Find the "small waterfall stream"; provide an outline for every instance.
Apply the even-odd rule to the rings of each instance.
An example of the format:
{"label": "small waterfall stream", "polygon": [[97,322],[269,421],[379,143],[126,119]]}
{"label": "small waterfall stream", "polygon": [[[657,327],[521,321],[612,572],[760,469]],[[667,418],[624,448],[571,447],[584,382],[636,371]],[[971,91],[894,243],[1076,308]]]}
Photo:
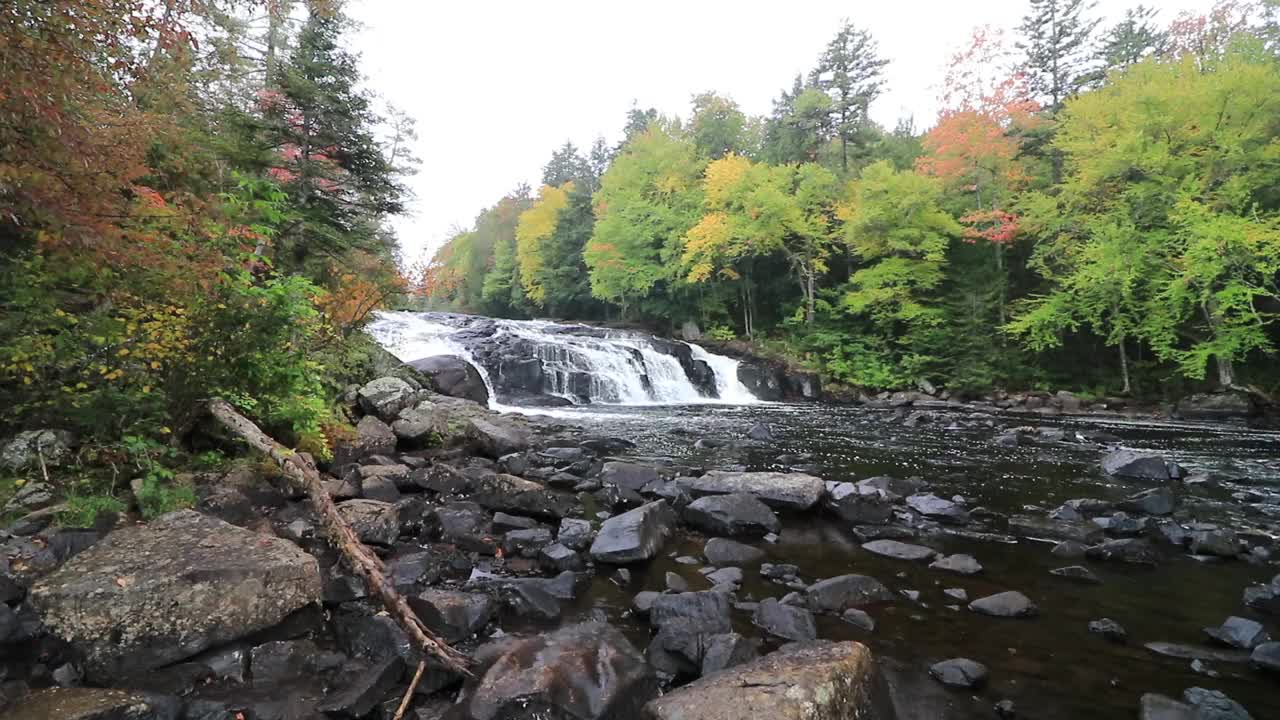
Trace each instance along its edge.
{"label": "small waterfall stream", "polygon": [[562,404],[656,405],[705,403],[748,404],[758,401],[738,378],[738,361],[693,344],[660,339],[637,332],[537,321],[502,320],[442,313],[380,312],[367,330],[378,343],[405,362],[438,355],[456,355],[478,368],[489,390],[493,406],[511,408],[534,396],[560,398]]}

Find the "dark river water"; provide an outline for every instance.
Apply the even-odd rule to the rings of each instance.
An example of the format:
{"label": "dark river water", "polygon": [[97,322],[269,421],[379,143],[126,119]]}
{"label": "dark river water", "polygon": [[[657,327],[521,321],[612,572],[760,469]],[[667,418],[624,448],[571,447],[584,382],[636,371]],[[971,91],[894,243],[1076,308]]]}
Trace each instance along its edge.
{"label": "dark river water", "polygon": [[[873,575],[895,591],[919,591],[919,597],[867,608],[877,627],[869,633],[829,616],[817,618],[820,638],[864,641],[888,666],[900,669],[922,717],[994,717],[993,704],[1008,698],[1026,718],[1136,718],[1141,694],[1152,691],[1176,697],[1193,685],[1223,691],[1249,709],[1254,718],[1280,718],[1276,679],[1242,664],[1208,662],[1215,678],[1193,670],[1191,661],[1159,656],[1143,647],[1148,641],[1206,645],[1202,628],[1219,625],[1230,615],[1254,618],[1280,634],[1276,621],[1244,606],[1241,593],[1248,584],[1267,581],[1280,570],[1271,562],[1210,561],[1170,550],[1155,568],[1051,556],[1052,542],[1008,537],[999,514],[1043,514],[1071,498],[1119,499],[1152,485],[1103,477],[1098,464],[1106,450],[1094,444],[1035,441],[1011,449],[994,444],[998,429],[1026,425],[1103,429],[1119,437],[1125,447],[1158,450],[1193,472],[1213,472],[1227,478],[1218,488],[1181,492],[1178,520],[1212,522],[1236,528],[1258,544],[1270,546],[1280,513],[1280,435],[1234,427],[1094,419],[1051,419],[941,412],[933,424],[912,428],[890,421],[890,411],[820,405],[595,407],[565,418],[595,434],[623,437],[638,444],[628,456],[711,469],[738,464],[754,470],[786,468],[777,461],[782,454],[807,454],[805,470],[831,481],[857,480],[878,475],[921,478],[940,497],[963,496],[970,508],[985,507],[997,515],[965,525],[962,531],[907,540],[947,553],[968,552],[985,567],[981,575],[965,577],[867,553],[841,521],[820,512],[786,518],[777,543],[757,542],[771,561],[796,564],[805,582],[848,573]],[[700,556],[705,538],[686,530],[646,567],[635,569],[629,586],[621,589],[600,574],[578,610],[601,609],[644,643],[645,627],[628,613],[632,595],[642,590],[663,590],[666,571],[681,573],[695,590],[710,588],[695,567],[674,562],[677,555]],[[1020,590],[1039,606],[1034,619],[999,619],[974,614],[942,593],[947,588],[963,588],[971,599],[1007,590]],[[991,669],[987,685],[977,693],[944,691],[925,676],[929,664],[952,657],[971,657]],[[740,439],[758,421],[769,424],[776,441],[741,449],[697,449],[695,441]],[[787,588],[764,581],[750,568],[738,599],[745,602],[786,595]],[[1084,563],[1104,581],[1099,585],[1078,584],[1049,574],[1051,568]],[[1086,630],[1089,621],[1106,617],[1128,630],[1128,643],[1118,645]],[[759,636],[746,611],[735,614],[744,634]],[[944,712],[929,703],[950,704]]]}

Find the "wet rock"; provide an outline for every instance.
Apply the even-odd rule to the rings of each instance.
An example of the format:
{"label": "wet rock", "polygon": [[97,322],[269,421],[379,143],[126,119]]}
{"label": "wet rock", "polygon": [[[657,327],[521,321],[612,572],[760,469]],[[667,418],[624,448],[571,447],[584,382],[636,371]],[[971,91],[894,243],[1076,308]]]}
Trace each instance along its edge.
{"label": "wet rock", "polygon": [[401,411],[411,408],[417,401],[417,390],[402,379],[392,376],[388,376],[371,380],[358,390],[356,396],[361,409],[368,415],[376,416],[387,424],[396,421]]}
{"label": "wet rock", "polygon": [[684,520],[691,525],[709,533],[734,536],[760,536],[781,530],[781,525],[777,517],[769,507],[754,496],[745,492],[725,495],[710,495],[699,498],[685,507],[682,513]]}
{"label": "wet rock", "polygon": [[464,687],[451,716],[457,720],[496,720],[522,718],[560,718],[578,720],[639,720],[641,707],[658,693],[657,679],[641,655],[619,630],[605,623],[583,623],[563,627],[551,633],[527,638],[506,638],[478,649],[476,655],[484,669]]}
{"label": "wet rock", "polygon": [[437,392],[448,396],[470,400],[484,406],[489,403],[489,393],[479,372],[473,365],[460,357],[444,355],[425,358],[406,363],[411,367],[421,372],[429,378]]}
{"label": "wet rock", "polygon": [[1102,582],[1099,577],[1086,567],[1077,565],[1058,568],[1051,570],[1050,573],[1056,576],[1061,577],[1078,582],[1090,584],[1099,584]]}
{"label": "wet rock", "polygon": [[554,541],[550,529],[540,527],[536,528],[510,531],[503,536],[503,548],[505,556],[517,556],[529,558],[536,558],[540,550]]}
{"label": "wet rock", "polygon": [[1123,512],[1118,512],[1110,517],[1093,518],[1093,522],[1109,534],[1114,536],[1131,537],[1139,535],[1144,527],[1143,523]]}
{"label": "wet rock", "polygon": [[435,521],[439,526],[441,539],[454,544],[465,550],[494,554],[497,546],[492,534],[491,519],[487,512],[474,502],[453,502],[435,509],[433,514]]}
{"label": "wet rock", "polygon": [[594,539],[594,532],[590,522],[586,520],[570,518],[564,518],[561,522],[557,535],[557,542],[575,551],[586,549]]}
{"label": "wet rock", "polygon": [[736,567],[724,567],[716,570],[706,575],[705,578],[715,586],[737,585],[741,583],[744,577],[741,569]]}
{"label": "wet rock", "polygon": [[972,556],[965,554],[955,554],[943,557],[930,564],[929,568],[965,575],[974,575],[982,572],[983,568]]}
{"label": "wet rock", "polygon": [[1280,575],[1276,575],[1269,584],[1258,584],[1247,587],[1243,594],[1243,603],[1249,607],[1262,612],[1273,615],[1280,615]]}
{"label": "wet rock", "polygon": [[854,608],[850,608],[841,613],[841,619],[850,624],[858,628],[867,632],[873,632],[876,624],[874,620],[867,612]]}
{"label": "wet rock", "polygon": [[581,555],[558,542],[546,546],[540,549],[538,555],[539,565],[544,569],[551,572],[580,571],[585,568],[585,562]]}
{"label": "wet rock", "polygon": [[794,641],[803,641],[814,640],[817,636],[816,625],[812,613],[806,609],[780,603],[776,598],[767,598],[759,603],[753,616],[753,624],[771,635]]}
{"label": "wet rock", "polygon": [[667,590],[674,593],[681,593],[689,591],[688,581],[678,574],[668,571],[665,575],[664,579]]}
{"label": "wet rock", "polygon": [[763,551],[755,547],[724,538],[712,538],[704,545],[704,555],[709,563],[718,566],[744,566],[754,564],[762,560],[766,556]]}
{"label": "wet rock", "polygon": [[694,495],[719,495],[745,493],[752,495],[772,508],[786,510],[808,510],[818,503],[825,491],[825,484],[821,479],[811,475],[799,473],[755,472],[734,472],[712,471],[701,477],[690,480],[686,485]]}
{"label": "wet rock", "polygon": [[317,562],[290,541],[254,533],[192,511],[179,511],[161,517],[144,526],[130,527],[114,532],[37,583],[30,591],[30,600],[48,629],[71,644],[84,658],[88,676],[97,682],[166,665],[275,624],[293,611],[320,600],[321,585]]}
{"label": "wet rock", "polygon": [[906,504],[920,514],[946,523],[961,524],[968,522],[969,518],[969,512],[956,503],[936,496],[932,494],[916,494],[907,497]]}
{"label": "wet rock", "polygon": [[1252,416],[1255,410],[1248,393],[1237,391],[1223,391],[1221,392],[1193,394],[1179,400],[1176,405],[1173,414],[1177,417],[1188,420],[1215,421],[1242,421]]}
{"label": "wet rock", "polygon": [[335,443],[334,457],[331,467],[339,468],[347,464],[356,462],[370,455],[393,453],[396,447],[397,437],[388,425],[374,416],[364,416],[356,425],[354,438],[340,438]]}
{"label": "wet rock", "polygon": [[1251,716],[1244,707],[1220,691],[1194,687],[1184,691],[1183,699],[1195,709],[1195,717],[1199,720],[1251,720]]}
{"label": "wet rock", "polygon": [[482,454],[488,457],[496,459],[509,454],[526,450],[530,444],[528,433],[511,423],[506,421],[473,418],[468,423],[467,434]]}
{"label": "wet rock", "polygon": [[361,480],[361,497],[365,499],[394,504],[401,499],[401,494],[393,480],[386,476],[377,475]]}
{"label": "wet rock", "polygon": [[878,476],[861,480],[855,484],[861,493],[871,493],[877,491],[883,492],[889,495],[891,499],[897,499],[917,493],[923,485],[917,478],[902,479],[888,476]]}
{"label": "wet rock", "polygon": [[499,511],[494,514],[492,520],[492,530],[496,533],[503,534],[515,530],[528,530],[540,527],[540,523],[535,519],[521,516],[511,515],[507,513]]}
{"label": "wet rock", "polygon": [[28,693],[10,712],[0,716],[4,720],[178,720],[183,704],[175,697],[114,689],[86,688],[49,688]]}
{"label": "wet rock", "polygon": [[428,628],[447,642],[453,643],[471,636],[483,628],[492,616],[493,602],[489,595],[431,588],[406,598],[409,605]]}
{"label": "wet rock", "polygon": [[1164,516],[1172,513],[1176,505],[1176,499],[1172,490],[1166,487],[1159,487],[1138,493],[1119,503],[1118,507],[1122,510],[1153,516]]}
{"label": "wet rock", "polygon": [[349,717],[354,718],[365,717],[396,687],[404,673],[405,665],[400,657],[390,657],[376,663],[352,677],[345,687],[330,695],[318,709],[327,716]]}
{"label": "wet rock", "polygon": [[1181,524],[1168,518],[1154,521],[1148,524],[1147,531],[1148,535],[1158,541],[1162,541],[1178,548],[1185,546],[1190,541],[1190,534]]}
{"label": "wet rock", "polygon": [[1133,564],[1154,565],[1158,564],[1160,558],[1155,548],[1147,541],[1143,539],[1118,539],[1109,541],[1087,548],[1086,557],[1098,560],[1111,560]]}
{"label": "wet rock", "polygon": [[481,481],[470,499],[488,509],[537,518],[549,521],[558,521],[570,514],[578,504],[573,496],[563,492],[548,489],[536,482],[504,474],[496,474]]}
{"label": "wet rock", "polygon": [[1007,591],[974,600],[968,606],[970,610],[982,614],[996,617],[1011,618],[1031,617],[1037,614],[1038,608],[1025,595],[1017,591]]}
{"label": "wet rock", "polygon": [[412,448],[426,447],[441,440],[447,431],[447,424],[441,415],[429,409],[429,403],[420,403],[415,407],[401,410],[390,426],[394,434],[404,446]]}
{"label": "wet rock", "polygon": [[1227,529],[1215,529],[1211,530],[1199,530],[1191,532],[1189,537],[1190,551],[1194,554],[1224,557],[1235,557],[1239,552],[1240,546],[1235,532]]}
{"label": "wet rock", "polygon": [[56,500],[54,488],[48,484],[40,482],[31,482],[20,487],[3,507],[3,513],[8,514],[22,514],[45,508],[53,504]]}
{"label": "wet rock", "polygon": [[1179,478],[1182,474],[1180,468],[1159,455],[1126,449],[1120,449],[1110,453],[1101,461],[1102,469],[1107,475],[1147,480],[1164,481]]}
{"label": "wet rock", "polygon": [[660,629],[668,625],[678,625],[687,632],[716,634],[731,632],[730,600],[726,594],[709,591],[701,591],[662,595],[654,599],[649,611],[649,621],[652,626]]}
{"label": "wet rock", "polygon": [[266,684],[287,681],[302,675],[309,675],[331,671],[343,665],[347,660],[346,656],[339,653],[323,651],[311,640],[300,639],[267,642],[252,649],[250,655],[250,667],[254,681]]}
{"label": "wet rock", "polygon": [[1094,543],[1102,539],[1103,535],[1102,529],[1092,523],[1067,521],[1024,515],[1016,515],[1009,518],[1008,525],[1010,532],[1023,537],[1073,541],[1083,543]]}
{"label": "wet rock", "polygon": [[1128,636],[1126,630],[1117,622],[1108,618],[1103,618],[1098,620],[1090,621],[1088,625],[1088,632],[1101,635],[1113,642],[1120,643],[1126,642]]}
{"label": "wet rock", "polygon": [[1051,554],[1057,557],[1066,558],[1072,558],[1085,557],[1087,550],[1087,546],[1080,542],[1072,540],[1065,540],[1060,542],[1051,550]]}
{"label": "wet rock", "polygon": [[885,539],[887,540],[877,540],[865,543],[861,546],[863,550],[879,556],[902,560],[913,561],[930,560],[938,554],[930,548]]}
{"label": "wet rock", "polygon": [[1219,628],[1204,628],[1205,634],[1218,643],[1231,647],[1246,650],[1251,650],[1270,639],[1266,629],[1258,622],[1244,618],[1233,616],[1227,619]]}
{"label": "wet rock", "polygon": [[772,442],[774,437],[768,425],[763,423],[757,423],[747,431],[746,435],[749,439],[761,442]]}
{"label": "wet rock", "polygon": [[886,523],[892,517],[894,505],[894,496],[885,490],[853,483],[830,483],[827,497],[824,501],[824,506],[842,519],[850,523],[878,525]]}
{"label": "wet rock", "polygon": [[337,505],[338,512],[352,528],[363,543],[389,546],[398,539],[400,529],[398,511],[394,504],[372,500],[356,499],[342,502]]}
{"label": "wet rock", "polygon": [[985,665],[967,658],[955,658],[933,664],[929,669],[930,675],[945,686],[964,689],[977,688],[984,684],[989,673]]}
{"label": "wet rock", "polygon": [[632,600],[632,607],[639,615],[648,615],[654,602],[662,593],[655,591],[642,591],[634,596]]}
{"label": "wet rock", "polygon": [[649,703],[644,710],[644,720],[731,720],[744,717],[743,710],[748,708],[751,717],[784,720],[839,720],[858,717],[873,717],[870,690],[874,675],[870,651],[860,643],[848,642],[837,643],[815,641],[789,644],[779,650],[754,660],[699,679]]}
{"label": "wet rock", "polygon": [[765,563],[761,565],[760,572],[761,576],[772,579],[780,579],[797,576],[799,570],[798,566],[790,564],[777,564]]}
{"label": "wet rock", "polygon": [[598,562],[623,564],[647,560],[655,556],[673,530],[676,522],[675,514],[664,500],[659,500],[610,518],[604,522],[590,549],[591,557]]}
{"label": "wet rock", "polygon": [[1195,710],[1190,706],[1165,696],[1153,693],[1148,693],[1141,696],[1139,715],[1140,720],[1197,720]]}
{"label": "wet rock", "polygon": [[736,633],[724,633],[709,636],[704,644],[700,673],[703,677],[753,660],[758,657],[757,643]]}
{"label": "wet rock", "polygon": [[634,491],[639,491],[652,482],[661,479],[661,475],[657,468],[651,466],[627,462],[612,461],[604,463],[598,479],[605,485],[613,485]]}
{"label": "wet rock", "polygon": [[874,578],[865,575],[849,574],[818,581],[805,590],[808,606],[815,611],[838,613],[850,608],[856,608],[874,603],[892,600],[894,596],[884,585]]}
{"label": "wet rock", "polygon": [[1280,642],[1271,641],[1273,642],[1264,642],[1256,646],[1250,656],[1250,661],[1253,666],[1259,669],[1273,672],[1280,673]]}
{"label": "wet rock", "polygon": [[42,462],[47,467],[58,467],[70,460],[73,456],[73,448],[76,443],[76,438],[71,432],[55,429],[36,429],[20,432],[0,448],[0,468],[15,472],[27,469],[35,469],[40,467]]}
{"label": "wet rock", "polygon": [[1249,653],[1244,651],[1222,649],[1196,645],[1188,645],[1166,642],[1148,642],[1143,647],[1156,654],[1186,660],[1198,659],[1204,661],[1242,664],[1249,662]]}

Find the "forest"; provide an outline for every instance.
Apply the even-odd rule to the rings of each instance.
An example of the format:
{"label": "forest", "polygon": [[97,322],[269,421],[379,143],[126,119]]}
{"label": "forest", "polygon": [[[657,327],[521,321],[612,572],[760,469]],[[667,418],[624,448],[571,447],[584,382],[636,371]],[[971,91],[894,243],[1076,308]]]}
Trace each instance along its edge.
{"label": "forest", "polygon": [[732,99],[711,91],[696,95],[685,116],[633,107],[620,145],[598,139],[585,151],[569,141],[550,155],[538,189],[519,186],[450,238],[420,271],[424,306],[514,318],[543,317],[633,323],[670,333],[692,328],[709,341],[746,340],[753,351],[811,369],[840,384],[871,389],[911,388],[924,381],[958,391],[1067,388],[1093,395],[1173,396],[1200,388],[1246,388],[1266,396],[1280,383],[1274,360],[1280,241],[1280,71],[1280,3],[1222,0],[1207,14],[1165,18],[1154,8],[1137,6],[1106,27],[1085,0],[1031,0],[1015,32],[976,28],[944,70],[937,118],[904,118],[891,130],[871,121],[868,110],[883,88],[886,64],[871,33],[848,21],[815,56],[813,68],[778,94],[767,117],[747,116]]}

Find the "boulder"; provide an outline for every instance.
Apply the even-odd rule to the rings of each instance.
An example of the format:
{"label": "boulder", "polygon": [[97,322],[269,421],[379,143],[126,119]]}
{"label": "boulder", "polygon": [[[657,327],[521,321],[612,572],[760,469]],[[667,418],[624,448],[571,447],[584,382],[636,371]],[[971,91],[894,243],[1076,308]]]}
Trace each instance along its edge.
{"label": "boulder", "polygon": [[356,425],[354,437],[340,438],[335,442],[334,457],[331,466],[337,468],[356,462],[371,455],[394,453],[396,448],[397,438],[390,426],[373,416],[365,416]]}
{"label": "boulder", "polygon": [[1192,531],[1189,536],[1190,551],[1194,554],[1224,557],[1235,557],[1240,551],[1239,543],[1235,532],[1228,529],[1207,529]]}
{"label": "boulder", "polygon": [[522,429],[509,422],[498,420],[487,420],[473,417],[468,423],[467,432],[468,436],[476,446],[479,452],[490,458],[496,459],[509,454],[527,450],[530,444],[528,434]]}
{"label": "boulder", "polygon": [[825,483],[819,478],[804,473],[710,471],[705,475],[687,482],[689,489],[695,496],[746,493],[754,496],[772,508],[784,510],[808,510],[818,503],[825,491]]}
{"label": "boulder", "polygon": [[254,533],[186,509],[165,515],[146,525],[117,530],[31,587],[30,600],[51,632],[69,643],[84,657],[86,674],[97,683],[157,668],[274,625],[295,610],[320,600],[321,582],[316,560],[289,541]]}
{"label": "boulder", "polygon": [[1139,720],[1197,720],[1198,717],[1192,707],[1169,697],[1153,693],[1146,693],[1140,698]]}
{"label": "boulder", "polygon": [[579,571],[585,569],[585,562],[580,554],[562,544],[557,542],[541,548],[538,553],[538,563],[545,570],[552,572]]}
{"label": "boulder", "polygon": [[784,399],[785,385],[785,378],[782,372],[776,368],[743,362],[738,364],[737,373],[738,380],[758,399],[768,401],[775,401]]}
{"label": "boulder", "polygon": [[860,525],[867,524],[881,525],[887,522],[892,517],[895,497],[892,493],[879,488],[850,483],[833,483],[824,502],[825,507],[847,522]]}
{"label": "boulder", "polygon": [[883,539],[865,543],[861,546],[863,550],[879,556],[902,560],[915,561],[930,560],[936,556],[937,552],[927,547],[905,543],[894,540]]}
{"label": "boulder", "polygon": [[400,411],[396,419],[391,424],[391,428],[397,439],[409,447],[416,448],[425,447],[443,439],[447,431],[447,424],[441,414],[426,408],[427,403],[419,403],[417,406]]}
{"label": "boulder", "polygon": [[701,591],[661,595],[654,599],[649,609],[649,621],[652,626],[659,629],[670,626],[677,627],[686,632],[716,634],[732,631],[729,596],[724,593],[709,591]]}
{"label": "boulder", "polygon": [[1060,520],[1024,515],[1016,515],[1009,518],[1008,525],[1010,532],[1023,537],[1069,541],[1091,544],[1103,539],[1104,534],[1101,528],[1090,522]]}
{"label": "boulder", "polygon": [[1038,611],[1037,607],[1024,595],[1017,591],[1007,591],[974,600],[968,606],[970,610],[978,613],[995,617],[1013,618],[1033,617]]}
{"label": "boulder", "polygon": [[390,503],[375,500],[355,499],[345,501],[337,505],[337,510],[363,543],[390,546],[395,542],[399,535],[400,528],[398,508]]}
{"label": "boulder", "polygon": [[1220,691],[1194,687],[1184,691],[1182,699],[1194,708],[1196,720],[1253,720],[1251,716],[1244,707]]}
{"label": "boulder", "polygon": [[528,558],[538,558],[539,551],[553,542],[553,537],[550,529],[543,527],[513,530],[506,533],[503,538],[503,547],[504,555],[508,557],[518,556]]}
{"label": "boulder", "polygon": [[1262,643],[1256,646],[1251,654],[1250,659],[1251,664],[1256,668],[1276,673],[1280,673],[1280,642],[1271,641]]}
{"label": "boulder", "polygon": [[1049,572],[1056,576],[1061,577],[1078,582],[1090,584],[1099,584],[1102,582],[1099,577],[1086,567],[1077,565],[1053,569]]}
{"label": "boulder", "polygon": [[557,535],[557,542],[572,550],[582,550],[587,548],[595,536],[590,522],[582,519],[564,518],[561,522]]}
{"label": "boulder", "polygon": [[571,513],[577,506],[575,498],[567,493],[548,489],[536,482],[505,474],[487,475],[477,484],[470,499],[489,510],[533,517],[549,521],[559,521]]}
{"label": "boulder", "polygon": [[1272,615],[1280,615],[1280,575],[1277,575],[1270,583],[1251,585],[1244,590],[1243,597],[1244,604],[1253,609]]}
{"label": "boulder", "polygon": [[1264,626],[1257,622],[1246,618],[1231,616],[1221,626],[1214,628],[1205,628],[1204,632],[1213,640],[1223,645],[1245,650],[1251,650],[1261,644],[1271,640]]}
{"label": "boulder", "polygon": [[598,477],[602,484],[609,485],[614,485],[628,490],[639,491],[654,481],[661,479],[661,475],[657,468],[651,466],[628,462],[610,461],[604,464]]}
{"label": "boulder", "polygon": [[865,575],[849,574],[818,581],[805,590],[807,603],[814,611],[839,613],[850,608],[855,608],[874,603],[892,600],[894,596],[884,585],[874,578]]}
{"label": "boulder", "polygon": [[471,593],[431,588],[407,598],[407,602],[429,630],[438,635],[446,642],[453,643],[469,637],[484,627],[492,615],[493,601],[488,595],[481,593]]}
{"label": "boulder", "polygon": [[701,497],[684,508],[682,515],[686,522],[708,533],[732,536],[761,536],[781,530],[780,521],[769,507],[752,495],[745,493],[736,493],[727,495],[714,495]]}
{"label": "boulder", "polygon": [[1173,413],[1176,417],[1187,420],[1214,421],[1245,421],[1256,412],[1251,399],[1247,393],[1236,391],[1224,391],[1221,392],[1192,394],[1178,401]]}
{"label": "boulder", "polygon": [[1165,486],[1144,491],[1131,496],[1117,505],[1118,508],[1125,511],[1155,516],[1164,516],[1172,513],[1176,504],[1176,499],[1172,491]]}
{"label": "boulder", "polygon": [[781,603],[775,598],[766,598],[758,604],[753,615],[753,623],[770,635],[793,641],[808,641],[815,640],[817,636],[816,626],[813,614],[807,609]]}
{"label": "boulder", "polygon": [[1118,449],[1109,454],[1101,461],[1102,469],[1107,475],[1145,480],[1166,481],[1181,476],[1180,470],[1173,470],[1178,467],[1159,455],[1126,449]]}
{"label": "boulder", "polygon": [[763,423],[757,423],[750,428],[746,434],[746,438],[760,442],[770,442],[774,441],[774,437],[768,425]]}
{"label": "boulder", "polygon": [[1116,643],[1122,643],[1126,642],[1128,636],[1126,630],[1117,622],[1109,618],[1104,618],[1088,622],[1088,632],[1101,635],[1109,640]]}
{"label": "boulder", "polygon": [[983,568],[972,556],[965,554],[955,554],[938,559],[930,564],[929,568],[965,575],[974,575],[982,572]]}
{"label": "boulder", "polygon": [[658,500],[605,520],[591,546],[590,553],[594,561],[615,564],[623,564],[647,560],[655,556],[672,532],[676,523],[675,514],[664,500]]}
{"label": "boulder", "polygon": [[173,697],[116,689],[84,688],[49,688],[28,693],[11,711],[0,716],[0,720],[177,720],[181,714],[182,702]]}
{"label": "boulder", "polygon": [[488,390],[482,377],[476,367],[460,357],[444,355],[426,358],[406,363],[411,367],[427,376],[437,392],[448,396],[470,400],[481,405],[488,405],[490,399]]}
{"label": "boulder", "polygon": [[957,524],[962,524],[969,521],[969,512],[955,502],[938,497],[932,494],[916,494],[909,496],[906,500],[906,504],[911,508],[922,515],[943,522]]}
{"label": "boulder", "polygon": [[866,717],[879,717],[872,708],[872,686],[875,675],[870,651],[861,643],[812,641],[791,644],[757,659],[701,678],[652,701],[644,708],[645,720],[736,720],[747,717],[775,720],[849,720]]}
{"label": "boulder", "polygon": [[1149,541],[1142,539],[1127,538],[1107,541],[1097,545],[1089,547],[1086,552],[1086,557],[1097,560],[1111,560],[1133,564],[1156,565],[1159,560],[1159,554]]}
{"label": "boulder", "polygon": [[929,669],[930,675],[945,686],[965,689],[976,688],[985,683],[988,673],[986,666],[976,661],[966,658],[954,658],[933,664]]}
{"label": "boulder", "polygon": [[417,400],[418,391],[404,380],[392,375],[371,380],[357,391],[356,396],[360,407],[366,414],[375,416],[387,423],[393,423],[402,411],[413,407]]}
{"label": "boulder", "polygon": [[19,471],[30,468],[39,468],[42,460],[45,466],[54,467],[59,466],[71,459],[73,455],[72,449],[75,443],[75,436],[68,431],[52,429],[39,429],[20,432],[0,448],[0,470]]}
{"label": "boulder", "polygon": [[751,661],[758,657],[757,642],[732,632],[708,636],[703,645],[703,650],[700,674],[704,676]]}
{"label": "boulder", "polygon": [[749,545],[723,538],[712,538],[705,544],[703,553],[709,563],[716,566],[743,566],[758,563],[765,557],[764,551]]}
{"label": "boulder", "polygon": [[657,679],[643,657],[619,630],[605,623],[583,623],[563,627],[551,633],[527,638],[505,638],[479,648],[475,653],[481,667],[465,686],[450,716],[459,720],[514,720],[518,718],[545,718],[549,720],[639,720],[641,707],[659,693]]}

